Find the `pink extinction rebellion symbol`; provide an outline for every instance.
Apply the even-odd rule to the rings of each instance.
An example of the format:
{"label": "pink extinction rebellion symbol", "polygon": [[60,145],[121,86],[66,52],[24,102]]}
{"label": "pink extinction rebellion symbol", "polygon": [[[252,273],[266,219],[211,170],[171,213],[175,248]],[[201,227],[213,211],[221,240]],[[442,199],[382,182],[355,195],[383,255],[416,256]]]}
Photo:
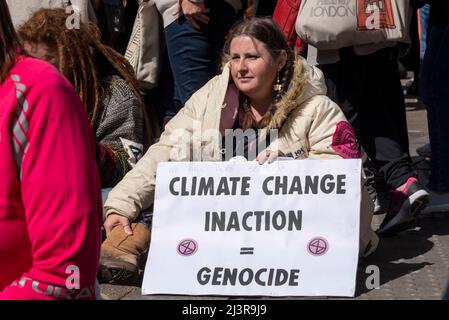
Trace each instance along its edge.
{"label": "pink extinction rebellion symbol", "polygon": [[186,239],[179,243],[179,244],[177,247],[177,251],[180,255],[185,256],[190,256],[197,252],[198,247],[198,243],[195,241],[191,239]]}
{"label": "pink extinction rebellion symbol", "polygon": [[321,237],[316,237],[309,241],[307,249],[310,254],[315,256],[319,256],[323,255],[327,252],[329,248],[329,244],[327,240]]}

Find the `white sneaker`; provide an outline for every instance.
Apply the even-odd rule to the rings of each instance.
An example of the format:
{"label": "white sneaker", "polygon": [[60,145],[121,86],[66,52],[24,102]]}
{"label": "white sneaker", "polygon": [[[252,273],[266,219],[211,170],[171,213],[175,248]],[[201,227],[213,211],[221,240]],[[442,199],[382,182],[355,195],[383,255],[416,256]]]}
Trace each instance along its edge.
{"label": "white sneaker", "polygon": [[449,212],[449,192],[441,193],[435,192],[433,191],[429,191],[430,199],[429,203],[425,209],[421,211],[421,214],[426,214],[442,212]]}

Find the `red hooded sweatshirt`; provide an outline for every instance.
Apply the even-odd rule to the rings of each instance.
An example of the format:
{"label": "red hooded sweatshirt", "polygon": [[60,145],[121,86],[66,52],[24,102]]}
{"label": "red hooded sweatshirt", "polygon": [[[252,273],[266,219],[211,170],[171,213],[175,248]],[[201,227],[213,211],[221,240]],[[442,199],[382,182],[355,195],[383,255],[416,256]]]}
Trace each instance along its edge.
{"label": "red hooded sweatshirt", "polygon": [[45,62],[20,56],[4,82],[0,84],[0,299],[95,299],[95,282],[98,266],[100,245],[101,207],[100,185],[96,163],[94,138],[84,106],[70,83],[53,67]]}

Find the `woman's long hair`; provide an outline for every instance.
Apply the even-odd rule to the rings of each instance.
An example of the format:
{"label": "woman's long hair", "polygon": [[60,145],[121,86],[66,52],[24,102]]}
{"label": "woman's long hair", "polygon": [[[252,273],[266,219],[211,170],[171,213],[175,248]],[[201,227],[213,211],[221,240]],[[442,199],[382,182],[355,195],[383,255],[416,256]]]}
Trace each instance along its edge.
{"label": "woman's long hair", "polygon": [[4,82],[7,75],[11,68],[14,66],[18,52],[21,51],[21,45],[14,29],[8,7],[5,0],[0,0],[0,65],[0,84]]}
{"label": "woman's long hair", "polygon": [[80,22],[79,26],[70,28],[65,24],[69,18],[64,9],[41,9],[32,16],[19,30],[19,35],[22,41],[32,44],[44,43],[48,46],[51,52],[55,52],[59,71],[71,81],[87,108],[92,127],[96,129],[99,123],[103,111],[102,106],[102,99],[104,91],[100,81],[101,74],[110,69],[125,80],[138,98],[142,100],[133,68],[123,56],[101,42],[101,33],[96,24]]}
{"label": "woman's long hair", "polygon": [[276,105],[281,99],[286,92],[293,76],[294,70],[295,55],[294,51],[290,48],[282,31],[276,23],[271,18],[260,18],[256,17],[242,20],[232,27],[224,48],[224,57],[223,61],[226,62],[230,60],[230,44],[234,38],[244,35],[257,40],[263,43],[268,51],[274,59],[278,59],[283,49],[287,54],[287,63],[279,73],[279,78],[282,89],[276,93],[275,99],[268,111],[263,117],[259,123],[256,122],[248,105],[248,98],[244,96],[241,98],[245,114],[243,128],[264,128],[269,124],[276,109]]}

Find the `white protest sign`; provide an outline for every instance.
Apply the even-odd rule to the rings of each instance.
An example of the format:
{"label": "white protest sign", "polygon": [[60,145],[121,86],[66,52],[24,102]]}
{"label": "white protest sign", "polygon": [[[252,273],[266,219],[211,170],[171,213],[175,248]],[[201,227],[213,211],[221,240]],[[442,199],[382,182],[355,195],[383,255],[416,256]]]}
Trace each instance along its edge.
{"label": "white protest sign", "polygon": [[304,160],[300,161],[279,161],[269,165],[260,165],[254,162],[171,162],[159,164],[157,173],[154,215],[150,248],[142,289],[142,294],[223,295],[301,296],[353,296],[355,292],[356,273],[358,260],[361,166],[361,160]]}

